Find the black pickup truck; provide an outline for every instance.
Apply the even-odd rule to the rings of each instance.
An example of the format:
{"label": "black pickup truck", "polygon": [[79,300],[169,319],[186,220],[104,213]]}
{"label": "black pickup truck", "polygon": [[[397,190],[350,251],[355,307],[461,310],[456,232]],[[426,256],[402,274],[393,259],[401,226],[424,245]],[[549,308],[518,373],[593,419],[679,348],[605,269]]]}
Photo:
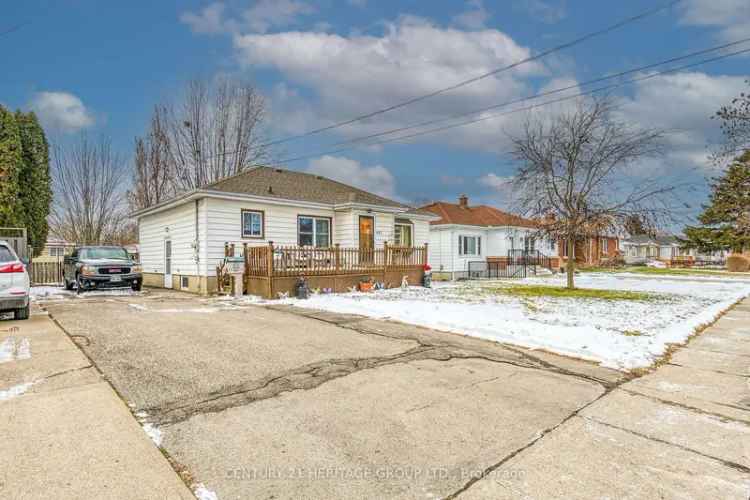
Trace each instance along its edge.
{"label": "black pickup truck", "polygon": [[130,287],[134,290],[139,291],[142,285],[142,270],[140,265],[132,260],[124,248],[116,246],[82,246],[74,249],[71,255],[65,257],[63,277],[66,290],[72,290],[75,285],[78,294],[91,289],[122,287]]}

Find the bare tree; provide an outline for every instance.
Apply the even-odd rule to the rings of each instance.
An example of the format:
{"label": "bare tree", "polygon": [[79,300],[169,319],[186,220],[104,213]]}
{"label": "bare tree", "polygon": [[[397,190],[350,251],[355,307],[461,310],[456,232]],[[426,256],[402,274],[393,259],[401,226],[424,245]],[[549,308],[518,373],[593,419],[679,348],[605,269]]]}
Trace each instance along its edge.
{"label": "bare tree", "polygon": [[264,99],[251,84],[222,77],[211,85],[202,80],[189,81],[180,104],[170,107],[169,135],[176,189],[180,191],[193,189],[237,173],[248,166],[266,158],[267,150],[262,145],[261,125],[264,117],[265,107]]}
{"label": "bare tree", "polygon": [[126,164],[122,157],[112,150],[110,141],[103,137],[94,141],[84,134],[71,146],[54,148],[53,174],[54,200],[51,216],[51,230],[55,235],[68,241],[80,244],[101,244],[107,242],[120,232],[125,220],[125,210],[123,181],[126,171]]}
{"label": "bare tree", "polygon": [[168,115],[167,108],[163,106],[156,106],[153,112],[149,130],[145,137],[138,137],[135,141],[134,164],[132,187],[127,194],[129,207],[133,211],[155,205],[169,198],[175,194],[170,143],[168,132]]}
{"label": "bare tree", "polygon": [[[722,106],[715,114],[715,118],[719,119],[723,138],[717,149],[711,155],[715,163],[722,164],[732,160],[740,155],[744,152],[750,150],[750,93],[742,92],[739,96],[733,99],[729,105]],[[750,79],[745,82],[750,86]]]}
{"label": "bare tree", "polygon": [[567,287],[573,289],[575,264],[573,256],[576,241],[620,230],[628,219],[637,216],[647,228],[655,226],[669,216],[671,199],[667,195],[676,187],[665,184],[659,176],[650,179],[643,176],[635,176],[631,173],[634,163],[663,154],[664,131],[652,129],[638,129],[613,118],[614,105],[610,97],[580,100],[574,109],[562,112],[546,120],[529,118],[519,136],[511,137],[514,157],[520,164],[513,180],[513,185],[517,202],[524,213],[541,221],[541,231],[553,238],[562,239],[567,246]]}

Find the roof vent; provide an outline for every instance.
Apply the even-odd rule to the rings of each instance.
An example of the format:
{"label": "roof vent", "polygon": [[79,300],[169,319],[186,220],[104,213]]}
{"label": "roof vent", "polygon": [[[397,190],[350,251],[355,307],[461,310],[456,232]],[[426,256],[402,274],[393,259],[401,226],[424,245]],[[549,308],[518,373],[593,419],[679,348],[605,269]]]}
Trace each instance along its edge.
{"label": "roof vent", "polygon": [[280,173],[283,171],[281,168],[277,168],[276,167],[275,172]]}
{"label": "roof vent", "polygon": [[462,208],[468,208],[468,198],[466,194],[462,194],[459,198],[459,206]]}
{"label": "roof vent", "polygon": [[316,179],[321,180],[323,180],[323,176],[319,175],[316,175]]}

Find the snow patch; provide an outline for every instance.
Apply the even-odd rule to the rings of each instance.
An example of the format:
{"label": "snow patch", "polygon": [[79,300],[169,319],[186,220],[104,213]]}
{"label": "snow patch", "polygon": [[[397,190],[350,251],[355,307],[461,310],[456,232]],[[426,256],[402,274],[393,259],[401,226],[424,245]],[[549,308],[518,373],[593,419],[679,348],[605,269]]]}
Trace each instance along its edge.
{"label": "snow patch", "polygon": [[146,423],[142,425],[144,430],[149,437],[155,444],[156,446],[160,447],[162,440],[162,434],[161,430],[157,428],[154,424],[150,423]]}
{"label": "snow patch", "polygon": [[202,483],[197,483],[199,484],[195,485],[194,492],[195,495],[198,500],[218,500],[218,495],[213,491],[205,487]]}
{"label": "snow patch", "polygon": [[4,390],[0,390],[0,401],[6,401],[15,397],[19,396],[23,394],[32,386],[37,382],[35,380],[34,382],[30,382],[13,386],[8,389]]}
{"label": "snow patch", "polygon": [[[279,302],[306,308],[395,320],[444,331],[448,331],[530,348],[541,348],[562,354],[599,362],[604,366],[624,370],[648,366],[664,354],[669,344],[682,343],[699,327],[712,322],[724,311],[739,300],[750,295],[750,282],[729,279],[678,277],[667,276],[654,278],[633,274],[587,273],[576,277],[576,285],[581,288],[647,292],[655,296],[648,300],[609,300],[590,298],[548,297],[520,297],[497,292],[497,288],[504,286],[509,282],[490,281],[451,283],[436,282],[432,289],[417,287],[374,291],[369,293],[323,294],[313,295],[308,300],[286,299]],[[520,284],[564,286],[565,276],[521,279]]]}
{"label": "snow patch", "polygon": [[11,336],[6,338],[0,345],[0,364],[13,361],[20,360],[31,359],[30,339],[24,337],[19,340],[15,337]]}

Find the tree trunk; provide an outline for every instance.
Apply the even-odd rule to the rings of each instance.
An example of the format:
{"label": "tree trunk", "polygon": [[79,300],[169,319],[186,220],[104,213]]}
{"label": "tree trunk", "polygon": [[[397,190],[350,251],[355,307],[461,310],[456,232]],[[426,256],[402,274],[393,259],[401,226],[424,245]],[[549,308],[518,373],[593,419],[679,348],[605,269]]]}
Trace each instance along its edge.
{"label": "tree trunk", "polygon": [[575,242],[574,238],[569,237],[566,242],[567,248],[567,256],[568,256],[566,264],[567,284],[568,289],[575,289],[574,282],[575,260],[574,256]]}

